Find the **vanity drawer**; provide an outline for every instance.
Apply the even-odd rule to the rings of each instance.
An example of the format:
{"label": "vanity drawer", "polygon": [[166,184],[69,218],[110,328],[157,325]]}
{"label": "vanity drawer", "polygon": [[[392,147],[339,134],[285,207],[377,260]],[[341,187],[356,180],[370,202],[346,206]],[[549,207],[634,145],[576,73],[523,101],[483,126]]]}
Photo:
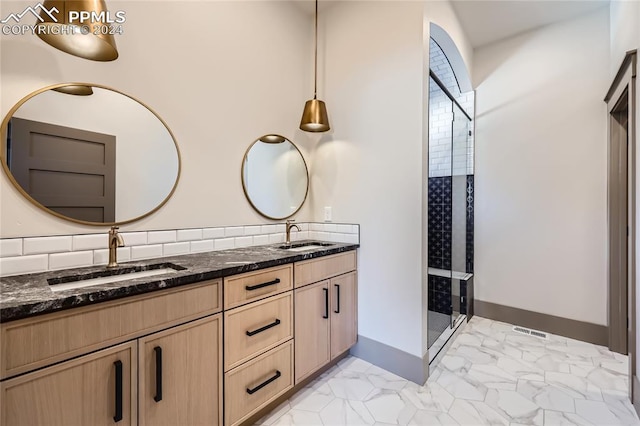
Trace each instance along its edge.
{"label": "vanity drawer", "polygon": [[236,275],[224,279],[224,287],[225,309],[230,309],[251,302],[292,289],[293,275],[293,266],[290,264],[253,272]]}
{"label": "vanity drawer", "polygon": [[237,425],[257,411],[293,387],[293,342],[290,341],[225,374],[225,425]]}
{"label": "vanity drawer", "polygon": [[350,272],[356,269],[356,250],[301,262],[296,262],[294,268],[295,284],[295,288],[327,279],[339,275]]}
{"label": "vanity drawer", "polygon": [[225,343],[224,347],[225,355],[225,372],[257,355],[293,338],[293,291],[284,294],[271,297],[267,299],[225,312]]}
{"label": "vanity drawer", "polygon": [[218,312],[222,311],[221,280],[213,280],[92,305],[1,324],[0,333],[0,343],[1,356],[0,375],[2,379],[32,370],[131,339]]}

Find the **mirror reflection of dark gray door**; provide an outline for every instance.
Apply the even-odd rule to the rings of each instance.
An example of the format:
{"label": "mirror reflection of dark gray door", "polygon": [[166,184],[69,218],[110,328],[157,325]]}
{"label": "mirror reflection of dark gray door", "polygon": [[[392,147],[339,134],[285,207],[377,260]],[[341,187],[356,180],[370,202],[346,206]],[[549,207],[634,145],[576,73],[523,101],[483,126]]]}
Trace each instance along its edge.
{"label": "mirror reflection of dark gray door", "polygon": [[13,117],[10,122],[7,145],[7,161],[13,176],[28,195],[47,208],[65,216],[92,222],[115,222],[115,165],[116,137],[109,135]]}

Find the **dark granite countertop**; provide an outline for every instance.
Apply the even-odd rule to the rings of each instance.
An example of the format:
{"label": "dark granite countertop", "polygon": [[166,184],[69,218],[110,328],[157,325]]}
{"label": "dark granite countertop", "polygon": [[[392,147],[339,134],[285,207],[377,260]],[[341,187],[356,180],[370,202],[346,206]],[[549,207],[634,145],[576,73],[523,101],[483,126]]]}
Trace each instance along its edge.
{"label": "dark granite countertop", "polygon": [[[168,274],[137,278],[113,283],[95,285],[83,288],[64,290],[55,292],[51,290],[50,281],[66,282],[65,277],[80,275],[86,278],[98,277],[106,271],[105,266],[99,266],[53,271],[42,273],[13,276],[0,278],[0,321],[5,322],[81,306],[108,301],[120,298],[227,276],[348,251],[357,249],[359,244],[332,243],[328,246],[313,250],[297,252],[280,249],[281,244],[276,244],[159,258],[119,264],[117,271],[125,272],[131,268],[148,270],[150,265],[170,264],[185,268]],[[302,243],[297,241],[292,244]]]}

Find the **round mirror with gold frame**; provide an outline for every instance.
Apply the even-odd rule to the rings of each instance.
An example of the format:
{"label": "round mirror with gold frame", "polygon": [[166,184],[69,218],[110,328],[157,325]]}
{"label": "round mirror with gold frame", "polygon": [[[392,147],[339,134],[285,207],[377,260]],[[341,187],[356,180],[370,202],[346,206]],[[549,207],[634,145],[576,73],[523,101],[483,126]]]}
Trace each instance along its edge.
{"label": "round mirror with gold frame", "polygon": [[299,211],[307,197],[309,185],[308,169],[305,161],[299,149],[289,140],[282,136],[271,134],[262,136],[251,144],[244,155],[241,172],[242,182],[245,195],[253,208],[260,214],[269,219],[280,220],[290,217]]}
{"label": "round mirror with gold frame", "polygon": [[4,119],[0,128],[2,166],[11,182],[34,205],[60,218],[87,225],[114,225],[132,222],[152,214],[167,202],[175,190],[180,176],[181,164],[179,148],[172,132],[162,118],[145,104],[133,97],[110,87],[88,83],[63,83],[45,87],[26,96],[13,107]]}

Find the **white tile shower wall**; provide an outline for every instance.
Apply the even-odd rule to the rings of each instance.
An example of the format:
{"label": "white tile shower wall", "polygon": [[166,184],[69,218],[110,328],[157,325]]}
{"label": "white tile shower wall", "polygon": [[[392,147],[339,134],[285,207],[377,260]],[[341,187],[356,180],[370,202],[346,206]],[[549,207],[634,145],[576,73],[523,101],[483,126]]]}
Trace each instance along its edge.
{"label": "white tile shower wall", "polygon": [[[211,251],[285,242],[285,224],[275,224],[196,229],[185,229],[158,231],[122,233],[126,246],[118,249],[118,262]],[[108,262],[107,233],[46,237],[0,239],[0,277],[76,267],[104,265]],[[297,223],[301,231],[292,230],[290,238],[294,241],[308,239],[314,239],[332,242],[359,243],[359,224],[313,223]]]}
{"label": "white tile shower wall", "polygon": [[[430,88],[429,111],[429,177],[436,177],[458,175],[473,174],[473,147],[474,141],[473,130],[473,121],[467,130],[462,121],[458,121],[459,117],[452,116],[452,102],[437,85],[433,84]],[[461,93],[451,66],[443,52],[432,39],[430,45],[430,67],[460,104],[464,110],[473,117],[474,105],[474,92]],[[465,140],[466,144],[458,143],[454,144],[452,153],[452,140],[459,141]],[[452,121],[455,117],[455,120],[452,133]],[[466,132],[471,130],[471,136]]]}

